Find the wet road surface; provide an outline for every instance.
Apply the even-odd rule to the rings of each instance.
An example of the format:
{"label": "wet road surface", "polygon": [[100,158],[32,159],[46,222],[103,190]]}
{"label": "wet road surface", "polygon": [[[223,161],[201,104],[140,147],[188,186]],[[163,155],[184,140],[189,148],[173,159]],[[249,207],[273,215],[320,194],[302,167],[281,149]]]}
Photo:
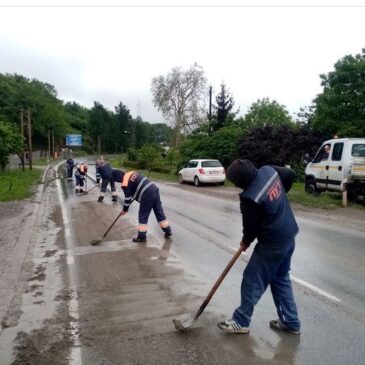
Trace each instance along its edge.
{"label": "wet road surface", "polygon": [[[238,202],[199,193],[199,189],[185,189],[175,185],[158,183],[163,204],[174,233],[172,240],[165,240],[152,212],[150,217],[148,244],[134,244],[130,239],[136,234],[138,202],[133,203],[129,213],[118,222],[104,241],[98,246],[89,246],[90,241],[101,237],[121,209],[120,204],[112,203],[110,195],[106,196],[103,204],[97,203],[98,188],[84,196],[74,196],[74,184],[61,179],[50,185],[49,199],[56,200],[57,191],[62,199],[47,210],[54,220],[45,219],[52,229],[40,229],[44,237],[38,255],[33,256],[33,275],[44,272],[43,285],[38,324],[28,324],[36,306],[35,288],[32,292],[28,314],[18,317],[18,324],[0,341],[1,349],[19,332],[20,322],[24,324],[23,332],[27,333],[53,314],[56,322],[48,326],[48,334],[55,336],[57,328],[67,328],[66,333],[59,332],[60,342],[65,344],[61,352],[71,363],[94,364],[229,364],[237,363],[254,364],[363,364],[365,357],[364,343],[365,327],[364,289],[365,271],[365,236],[360,234],[298,217],[301,231],[298,237],[292,267],[295,295],[303,327],[301,336],[275,332],[269,328],[268,322],[277,317],[271,294],[267,291],[255,309],[250,335],[226,335],[216,327],[216,322],[229,318],[240,300],[239,290],[243,270],[252,250],[242,255],[224,281],[194,328],[183,334],[176,331],[172,323],[172,318],[185,318],[196,311],[237,248],[241,237],[241,220]],[[24,293],[19,309],[25,313]],[[118,186],[118,195],[123,198],[123,194]]]}

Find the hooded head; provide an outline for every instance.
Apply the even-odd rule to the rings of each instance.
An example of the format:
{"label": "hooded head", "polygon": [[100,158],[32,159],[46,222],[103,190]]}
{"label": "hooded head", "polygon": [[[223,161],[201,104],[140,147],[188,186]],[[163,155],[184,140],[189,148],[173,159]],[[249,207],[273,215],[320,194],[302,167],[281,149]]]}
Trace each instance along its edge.
{"label": "hooded head", "polygon": [[102,159],[97,159],[95,162],[96,167],[102,166],[106,164],[106,162]]}
{"label": "hooded head", "polygon": [[245,159],[243,160],[236,160],[231,163],[227,170],[226,176],[234,185],[243,189],[246,189],[254,178],[255,178],[257,174],[257,170],[253,164],[250,160]]}

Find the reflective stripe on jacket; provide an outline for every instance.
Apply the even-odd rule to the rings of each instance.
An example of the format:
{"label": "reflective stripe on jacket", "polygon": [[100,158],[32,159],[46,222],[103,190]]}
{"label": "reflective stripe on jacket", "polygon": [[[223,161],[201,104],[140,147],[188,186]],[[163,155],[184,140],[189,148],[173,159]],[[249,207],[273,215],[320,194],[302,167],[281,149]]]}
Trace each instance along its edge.
{"label": "reflective stripe on jacket", "polygon": [[264,166],[258,170],[257,175],[250,183],[246,190],[239,195],[243,199],[249,199],[260,206],[262,215],[259,231],[257,237],[259,242],[268,243],[279,243],[293,238],[298,233],[299,229],[294,216],[282,183],[278,174],[272,166]]}

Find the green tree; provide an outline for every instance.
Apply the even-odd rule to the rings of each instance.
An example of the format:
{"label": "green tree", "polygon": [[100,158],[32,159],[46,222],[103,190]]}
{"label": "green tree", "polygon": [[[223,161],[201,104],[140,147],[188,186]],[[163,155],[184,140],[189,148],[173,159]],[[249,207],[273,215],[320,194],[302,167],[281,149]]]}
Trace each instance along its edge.
{"label": "green tree", "polygon": [[314,100],[316,108],[313,124],[313,128],[322,133],[351,137],[363,137],[365,134],[365,50],[363,49],[361,54],[357,54],[356,56],[348,55],[337,61],[334,67],[334,71],[320,75],[323,92]]}
{"label": "green tree", "polygon": [[8,158],[9,154],[14,153],[18,153],[22,150],[23,146],[23,138],[19,132],[17,132],[16,128],[11,124],[0,120],[0,168],[3,169],[5,168],[8,162]]}
{"label": "green tree", "polygon": [[233,120],[236,115],[238,114],[239,110],[235,112],[232,111],[235,103],[233,97],[229,91],[224,83],[221,84],[221,89],[219,93],[216,97],[216,105],[212,106],[215,110],[215,113],[213,117],[212,126],[212,130],[215,131],[221,128],[226,125],[229,120]]}
{"label": "green tree", "polygon": [[244,117],[244,128],[253,128],[271,126],[275,128],[276,127],[285,125],[289,126],[294,124],[292,119],[289,114],[284,105],[280,105],[277,101],[270,101],[269,98],[262,98],[264,99],[259,99],[251,105],[248,111]]}
{"label": "green tree", "polygon": [[53,86],[47,83],[44,83],[36,79],[29,79],[23,76],[15,74],[0,74],[0,119],[19,125],[20,117],[20,109],[29,109],[31,113],[33,140],[34,144],[47,145],[48,130],[52,130],[56,139],[62,139],[67,132],[71,130],[66,121],[65,114],[62,101],[57,98],[57,92]]}
{"label": "green tree", "polygon": [[102,147],[104,151],[105,150],[102,146],[103,142],[107,140],[106,139],[107,131],[110,126],[110,115],[104,106],[95,100],[93,108],[89,112],[89,133],[93,140],[94,146],[99,154],[103,153],[102,152]]}
{"label": "green tree", "polygon": [[181,133],[190,131],[203,120],[204,112],[203,101],[207,82],[203,68],[195,63],[189,69],[184,70],[179,67],[175,67],[165,76],[158,76],[152,79],[151,88],[154,106],[162,113],[165,119],[171,121],[175,132],[175,143],[179,143]]}
{"label": "green tree", "polygon": [[117,137],[119,142],[118,144],[119,150],[123,153],[127,151],[129,147],[133,144],[133,138],[131,138],[133,131],[133,123],[129,108],[121,102],[115,107],[116,129],[114,132]]}

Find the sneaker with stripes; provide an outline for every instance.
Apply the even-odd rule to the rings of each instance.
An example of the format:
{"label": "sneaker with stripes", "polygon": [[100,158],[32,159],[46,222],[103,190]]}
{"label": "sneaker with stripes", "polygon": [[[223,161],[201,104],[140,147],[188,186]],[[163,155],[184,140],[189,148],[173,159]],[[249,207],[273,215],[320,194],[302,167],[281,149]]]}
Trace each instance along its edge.
{"label": "sneaker with stripes", "polygon": [[244,327],[239,324],[232,319],[230,319],[223,322],[219,322],[217,325],[222,331],[230,333],[246,334],[250,332],[250,330],[248,327]]}

